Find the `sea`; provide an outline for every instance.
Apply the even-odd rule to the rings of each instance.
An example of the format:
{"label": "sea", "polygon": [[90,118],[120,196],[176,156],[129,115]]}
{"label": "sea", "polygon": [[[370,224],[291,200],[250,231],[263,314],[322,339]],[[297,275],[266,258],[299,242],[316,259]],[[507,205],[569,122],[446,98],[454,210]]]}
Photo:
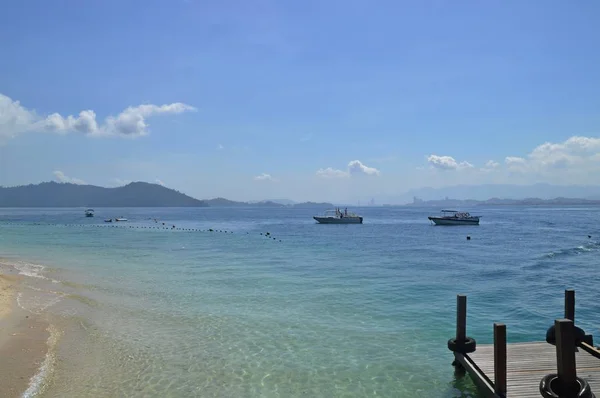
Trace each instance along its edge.
{"label": "sea", "polygon": [[[407,206],[351,208],[365,218],[362,225],[318,225],[312,218],[316,209],[288,208],[96,208],[94,218],[84,218],[84,208],[0,209],[0,262],[12,264],[25,279],[17,302],[23,309],[46,318],[51,326],[49,353],[23,397],[420,397],[437,398],[480,397],[470,378],[455,373],[446,341],[455,334],[457,293],[468,295],[467,334],[481,344],[493,343],[493,322],[506,323],[508,342],[542,341],[554,319],[563,317],[564,289],[577,289],[576,323],[588,333],[597,334],[600,318],[600,301],[598,296],[600,241],[600,207],[523,207],[515,206],[462,209],[482,217],[480,226],[432,226],[426,217],[439,209]],[[104,218],[127,217],[125,222],[104,223]]]}

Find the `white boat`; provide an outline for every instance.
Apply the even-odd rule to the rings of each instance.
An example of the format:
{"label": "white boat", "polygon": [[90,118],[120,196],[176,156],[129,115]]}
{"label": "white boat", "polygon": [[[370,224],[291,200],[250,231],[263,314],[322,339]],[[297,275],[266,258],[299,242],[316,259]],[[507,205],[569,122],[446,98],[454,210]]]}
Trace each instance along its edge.
{"label": "white boat", "polygon": [[94,210],[92,209],[87,209],[85,212],[85,216],[88,217],[94,217]]}
{"label": "white boat", "polygon": [[120,221],[129,221],[125,218],[121,217],[119,218],[115,218],[115,221],[119,222]]}
{"label": "white boat", "polygon": [[479,225],[480,217],[482,216],[472,216],[467,212],[461,212],[454,210],[441,210],[442,216],[430,216],[427,218],[436,225]]}
{"label": "white boat", "polygon": [[346,208],[343,212],[337,208],[332,210],[328,210],[322,215],[313,217],[318,223],[325,224],[363,224],[363,217],[356,214],[352,212],[348,212]]}

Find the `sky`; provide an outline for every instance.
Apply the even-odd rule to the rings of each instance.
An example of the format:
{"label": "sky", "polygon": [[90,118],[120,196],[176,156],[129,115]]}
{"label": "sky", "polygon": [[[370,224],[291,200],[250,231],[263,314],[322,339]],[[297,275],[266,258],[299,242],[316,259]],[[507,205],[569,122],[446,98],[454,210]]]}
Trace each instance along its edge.
{"label": "sky", "polygon": [[236,200],[280,199],[344,201],[397,196],[413,188],[470,184],[600,184],[600,43],[597,25],[600,3],[594,0],[425,1],[307,0],[303,1],[97,0],[4,1],[0,20],[0,186],[12,186],[52,180],[115,187],[135,180],[159,183],[199,198],[225,197]]}

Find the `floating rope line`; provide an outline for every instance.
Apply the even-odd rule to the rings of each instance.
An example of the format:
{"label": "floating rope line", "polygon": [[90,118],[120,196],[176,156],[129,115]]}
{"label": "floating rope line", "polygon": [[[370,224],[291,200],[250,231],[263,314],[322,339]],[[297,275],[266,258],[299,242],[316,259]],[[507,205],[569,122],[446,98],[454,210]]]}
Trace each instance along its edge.
{"label": "floating rope line", "polygon": [[[176,231],[187,232],[206,232],[215,233],[234,234],[234,231],[221,229],[217,230],[212,228],[207,229],[193,228],[184,228],[176,227],[176,225],[166,226],[165,222],[158,226],[134,225],[118,225],[94,224],[74,224],[52,223],[44,223],[36,222],[32,223],[26,222],[0,221],[0,226],[12,226],[23,227],[30,226],[53,227],[95,228],[107,228],[130,229],[150,229]],[[259,235],[274,241],[282,242],[283,241],[272,236],[270,232],[259,232]],[[250,231],[246,231],[246,235],[251,235]]]}

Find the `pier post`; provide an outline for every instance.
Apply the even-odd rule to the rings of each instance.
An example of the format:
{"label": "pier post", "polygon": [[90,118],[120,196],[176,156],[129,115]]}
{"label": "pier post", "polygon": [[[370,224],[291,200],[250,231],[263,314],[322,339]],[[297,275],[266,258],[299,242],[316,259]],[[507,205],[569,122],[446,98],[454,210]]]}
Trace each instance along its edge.
{"label": "pier post", "polygon": [[576,367],[574,325],[573,321],[569,319],[559,319],[555,321],[556,338],[556,352],[559,390],[566,393],[563,395],[568,398],[567,391],[579,391],[579,387],[577,381]]}
{"label": "pier post", "polygon": [[567,289],[569,290],[565,290],[565,313],[564,317],[574,322],[575,322],[575,291],[572,289]]}
{"label": "pier post", "polygon": [[576,329],[572,320],[564,318],[555,320],[556,344],[557,373],[545,376],[540,383],[540,392],[544,398],[552,397],[567,398],[594,398],[595,396],[592,392],[588,383],[583,379],[577,377],[576,360]]}
{"label": "pier post", "polygon": [[[564,309],[564,319],[567,319],[575,323],[575,290],[571,289],[565,290]],[[575,340],[575,344],[578,345],[583,342],[593,346],[593,336],[586,334],[584,330],[574,325],[574,330],[573,335]],[[546,336],[546,340],[549,344],[556,345],[556,326],[552,325],[547,331]]]}
{"label": "pier post", "polygon": [[501,323],[494,323],[494,392],[498,395],[505,396],[507,391],[507,356],[506,333],[506,325]]}
{"label": "pier post", "polygon": [[467,301],[467,297],[464,295],[457,295],[457,311],[456,334],[456,341],[460,342],[465,341],[466,337],[466,321]]}
{"label": "pier post", "polygon": [[476,351],[476,341],[466,335],[466,325],[467,303],[467,297],[464,295],[457,295],[457,310],[456,333],[455,337],[450,339],[448,342],[448,347],[455,355],[455,361],[452,362],[453,366],[459,367],[461,362],[456,360],[456,354],[468,354]]}

